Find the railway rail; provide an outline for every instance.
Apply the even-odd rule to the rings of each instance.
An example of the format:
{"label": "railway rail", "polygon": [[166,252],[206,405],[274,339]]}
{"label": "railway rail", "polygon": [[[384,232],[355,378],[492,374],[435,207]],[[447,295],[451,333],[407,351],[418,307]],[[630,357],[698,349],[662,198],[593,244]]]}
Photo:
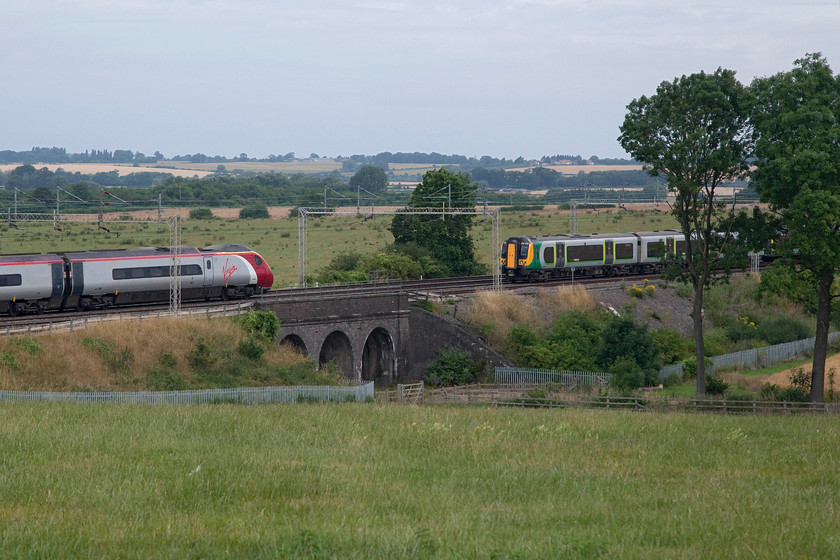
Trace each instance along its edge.
{"label": "railway rail", "polygon": [[[262,295],[245,300],[182,303],[181,314],[195,316],[221,316],[241,313],[250,309],[258,302],[268,303],[289,298],[333,298],[357,295],[407,292],[410,299],[443,300],[468,296],[476,292],[493,289],[493,275],[405,281],[397,281],[351,284],[339,284],[302,288],[275,288]],[[129,306],[112,308],[95,312],[50,312],[39,315],[29,315],[16,317],[0,316],[0,335],[12,335],[77,329],[92,324],[111,321],[136,320],[169,316],[168,303],[156,305]],[[520,283],[502,283],[502,289],[508,291],[527,291],[545,287],[579,284],[591,289],[609,289],[628,278],[583,277],[572,280],[565,279],[526,284]],[[657,279],[653,274],[648,279]]]}

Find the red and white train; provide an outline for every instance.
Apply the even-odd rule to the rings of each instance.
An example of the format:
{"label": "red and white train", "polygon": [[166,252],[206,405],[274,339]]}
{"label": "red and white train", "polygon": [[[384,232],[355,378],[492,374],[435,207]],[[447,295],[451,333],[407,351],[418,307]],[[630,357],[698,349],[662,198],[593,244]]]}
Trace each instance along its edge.
{"label": "red and white train", "polygon": [[[146,247],[130,249],[0,256],[0,312],[14,316],[27,313],[39,313],[50,310],[99,309],[126,304],[162,302],[170,299],[170,247]],[[223,244],[202,248],[180,247],[181,300],[247,298],[272,286],[274,277],[269,265],[258,253],[243,245]]]}

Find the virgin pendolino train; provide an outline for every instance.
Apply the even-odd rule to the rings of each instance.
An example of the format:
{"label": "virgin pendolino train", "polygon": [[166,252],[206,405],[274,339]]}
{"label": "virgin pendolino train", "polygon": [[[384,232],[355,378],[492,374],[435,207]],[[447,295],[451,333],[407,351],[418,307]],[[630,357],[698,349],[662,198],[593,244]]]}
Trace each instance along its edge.
{"label": "virgin pendolino train", "polygon": [[[145,247],[130,249],[0,256],[0,312],[14,316],[27,313],[39,313],[50,310],[89,310],[127,304],[165,302],[170,296],[171,259],[169,247]],[[272,286],[274,278],[269,265],[258,253],[243,245],[223,244],[202,248],[180,247],[181,300],[247,298]]]}
{"label": "virgin pendolino train", "polygon": [[686,252],[685,235],[675,230],[660,231],[585,235],[559,235],[539,237],[522,236],[508,238],[501,246],[501,274],[506,280],[514,282],[529,282],[580,276],[617,276],[658,273],[662,270],[668,259],[683,259]]}

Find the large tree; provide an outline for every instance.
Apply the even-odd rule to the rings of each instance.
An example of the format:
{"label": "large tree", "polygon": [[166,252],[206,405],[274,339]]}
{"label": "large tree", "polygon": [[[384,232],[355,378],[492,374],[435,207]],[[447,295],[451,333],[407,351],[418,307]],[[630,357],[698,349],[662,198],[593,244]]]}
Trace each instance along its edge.
{"label": "large tree", "polygon": [[835,279],[840,263],[840,76],[834,76],[825,58],[818,54],[809,54],[795,62],[792,71],[754,80],[750,88],[754,97],[752,120],[755,128],[756,146],[755,170],[752,174],[752,181],[762,201],[770,203],[771,209],[781,220],[784,239],[776,248],[782,258],[778,263],[794,271],[811,284],[816,291],[816,336],[813,360],[810,398],[811,402],[823,402],[825,365],[832,300],[838,296]]}
{"label": "large tree", "polygon": [[[441,266],[440,270],[442,275],[462,276],[480,274],[485,270],[476,260],[473,240],[470,233],[473,221],[473,215],[455,215],[446,213],[461,209],[475,211],[477,184],[471,183],[467,174],[454,173],[442,168],[426,172],[412,194],[405,211],[394,216],[390,230],[393,234],[397,246],[418,246],[424,248]],[[427,212],[440,210],[440,213],[417,213],[418,209]]]}
{"label": "large tree", "polygon": [[348,185],[354,189],[360,187],[372,194],[378,194],[384,191],[388,184],[388,177],[386,172],[380,167],[369,165],[365,165],[350,178]]}
{"label": "large tree", "polygon": [[645,163],[650,174],[664,176],[674,200],[672,210],[686,238],[686,274],[693,287],[693,318],[697,365],[697,395],[705,394],[703,319],[702,313],[704,290],[715,279],[717,262],[730,237],[726,235],[731,217],[716,197],[716,189],[724,182],[745,176],[748,168],[747,159],[751,152],[748,118],[748,100],[745,87],[736,80],[734,71],[719,69],[713,74],[697,73],[661,83],[653,96],[636,99],[630,103],[618,139],[624,149],[637,160]]}

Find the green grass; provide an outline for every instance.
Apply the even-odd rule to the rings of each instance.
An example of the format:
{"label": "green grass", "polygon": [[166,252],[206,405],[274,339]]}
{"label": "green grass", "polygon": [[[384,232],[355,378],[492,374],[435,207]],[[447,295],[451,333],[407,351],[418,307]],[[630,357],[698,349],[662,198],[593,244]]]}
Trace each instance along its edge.
{"label": "green grass", "polygon": [[161,407],[4,404],[0,408],[0,540],[3,557],[166,558],[831,558],[840,550],[837,503],[840,487],[838,445],[840,426],[834,417],[745,417],[591,411],[335,405]]}
{"label": "green grass", "polygon": [[[158,225],[156,221],[107,223],[110,233],[98,229],[95,222],[61,222],[61,231],[54,230],[52,223],[20,223],[21,230],[0,225],[0,254],[8,254],[169,245],[169,232],[166,225]],[[182,244],[200,247],[223,242],[244,244],[259,252],[269,262],[275,275],[275,286],[296,286],[298,279],[298,219],[216,220],[183,220],[182,225]],[[349,216],[307,219],[307,272],[311,275],[328,264],[338,253],[354,251],[364,254],[374,252],[393,242],[393,237],[388,229],[393,216],[381,215],[366,221],[363,217]],[[590,211],[578,213],[578,229],[579,233],[639,231],[674,227],[673,218],[668,214],[652,212],[622,211],[615,213]],[[513,235],[541,235],[569,233],[569,213],[555,211],[544,213],[518,212],[502,214],[500,233],[501,241]],[[477,259],[490,267],[493,255],[491,222],[478,217],[473,230]]]}

